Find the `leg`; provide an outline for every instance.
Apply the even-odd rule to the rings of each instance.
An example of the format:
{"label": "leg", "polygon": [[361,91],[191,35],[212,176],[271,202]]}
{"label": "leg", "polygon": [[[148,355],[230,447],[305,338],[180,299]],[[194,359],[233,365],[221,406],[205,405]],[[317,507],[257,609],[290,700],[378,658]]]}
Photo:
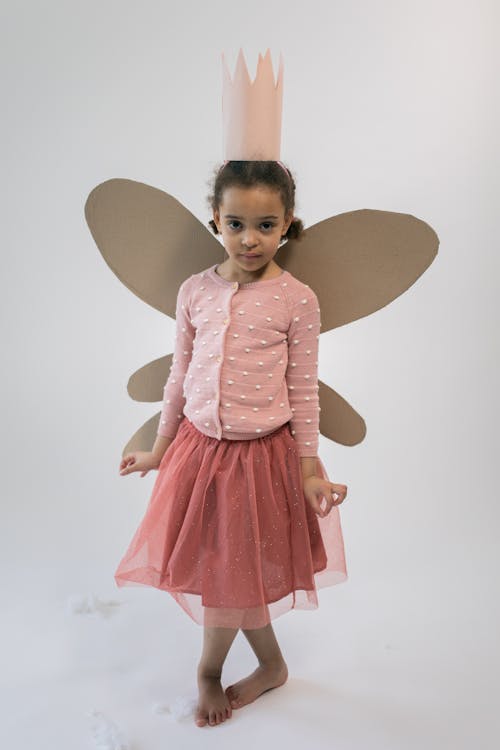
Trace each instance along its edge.
{"label": "leg", "polygon": [[253,701],[261,694],[286,682],[288,675],[288,669],[275,636],[272,625],[257,629],[243,629],[244,634],[258,659],[259,665],[252,674],[226,689],[226,694],[230,701],[232,708],[239,708]]}
{"label": "leg", "polygon": [[228,698],[222,689],[221,680],[222,668],[230,647],[239,629],[212,627],[204,627],[203,649],[197,672],[199,692],[199,700],[194,722],[199,726],[203,726],[207,724],[214,725],[221,723],[231,716],[231,706]]}

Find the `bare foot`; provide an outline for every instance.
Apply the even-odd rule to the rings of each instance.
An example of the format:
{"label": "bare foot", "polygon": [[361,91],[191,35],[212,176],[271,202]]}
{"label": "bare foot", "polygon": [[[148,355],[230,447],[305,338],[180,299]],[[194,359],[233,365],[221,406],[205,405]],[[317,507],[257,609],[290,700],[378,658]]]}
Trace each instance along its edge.
{"label": "bare foot", "polygon": [[238,682],[228,687],[225,692],[229,699],[232,708],[240,708],[252,702],[263,693],[273,688],[280,686],[286,682],[288,675],[288,670],[285,661],[272,664],[260,665],[252,674]]}
{"label": "bare foot", "polygon": [[230,718],[232,714],[232,710],[228,698],[222,688],[220,677],[216,676],[205,675],[198,673],[199,700],[195,715],[195,723],[200,727],[208,724],[213,726],[225,721],[226,718]]}

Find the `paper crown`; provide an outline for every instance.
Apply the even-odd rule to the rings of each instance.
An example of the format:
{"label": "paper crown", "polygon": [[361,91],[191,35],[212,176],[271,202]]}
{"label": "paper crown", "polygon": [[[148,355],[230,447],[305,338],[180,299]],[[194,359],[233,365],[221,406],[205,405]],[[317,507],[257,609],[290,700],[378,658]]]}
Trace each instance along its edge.
{"label": "paper crown", "polygon": [[255,80],[251,80],[241,48],[238,55],[234,78],[232,82],[223,52],[222,54],[223,70],[223,148],[225,160],[280,160],[283,84],[283,61],[281,52],[277,80],[275,84],[270,52],[269,48],[263,58],[260,52]]}

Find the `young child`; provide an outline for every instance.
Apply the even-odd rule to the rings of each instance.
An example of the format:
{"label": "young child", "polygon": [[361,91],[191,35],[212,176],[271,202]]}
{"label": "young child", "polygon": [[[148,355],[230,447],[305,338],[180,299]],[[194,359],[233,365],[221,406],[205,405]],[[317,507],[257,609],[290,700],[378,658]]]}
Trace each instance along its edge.
{"label": "young child", "polygon": [[[279,161],[226,161],[217,172],[211,198],[213,232],[221,234],[227,259],[183,281],[177,296],[175,351],[164,394],[157,438],[151,452],[128,452],[119,464],[121,475],[159,469],[148,508],[114,576],[118,585],[149,585],[168,591],[194,621],[204,626],[204,643],[197,674],[199,698],[195,719],[198,726],[220,724],[238,708],[287,681],[287,668],[270,621],[292,608],[317,608],[315,573],[329,570],[335,583],[346,578],[340,526],[332,526],[329,535],[322,534],[319,521],[346,498],[347,485],[329,482],[317,455],[319,436],[318,361],[320,312],[314,291],[272,260],[284,239],[300,237],[303,222],[294,217],[295,183],[289,170]],[[241,627],[260,664],[252,674],[224,690],[221,684],[222,667],[235,636]]]}

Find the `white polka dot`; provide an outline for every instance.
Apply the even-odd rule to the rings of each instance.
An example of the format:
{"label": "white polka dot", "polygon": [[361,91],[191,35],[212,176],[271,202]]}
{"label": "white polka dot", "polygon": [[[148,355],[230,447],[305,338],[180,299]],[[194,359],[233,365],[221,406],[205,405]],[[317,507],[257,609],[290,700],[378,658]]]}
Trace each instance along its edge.
{"label": "white polka dot", "polygon": [[246,312],[243,310],[239,310],[238,313],[240,315],[242,315]]}
{"label": "white polka dot", "polygon": [[254,326],[252,325],[248,325],[248,329],[251,330],[255,329],[254,328]]}
{"label": "white polka dot", "polygon": [[254,431],[258,432],[258,433],[262,431],[262,429],[260,428],[256,428],[256,430]]}
{"label": "white polka dot", "polygon": [[261,361],[259,361],[258,364],[259,366],[263,366],[265,364]]}
{"label": "white polka dot", "polygon": [[207,322],[209,322],[209,320],[210,319],[206,318],[202,321],[206,323]]}
{"label": "white polka dot", "polygon": [[302,304],[306,304],[308,300],[305,298],[303,299],[302,300]]}
{"label": "white polka dot", "polygon": [[250,352],[250,348],[245,348],[245,352],[248,353]]}
{"label": "white polka dot", "polygon": [[275,418],[275,416],[271,416],[270,415],[269,420],[274,420]]}
{"label": "white polka dot", "polygon": [[232,407],[231,406],[231,403],[227,403],[224,405],[228,408]]}
{"label": "white polka dot", "polygon": [[309,376],[311,375],[308,374],[304,375],[305,380],[306,379],[308,379],[311,377]]}
{"label": "white polka dot", "polygon": [[273,298],[277,300],[281,299],[280,298],[279,295],[274,295]]}
{"label": "white polka dot", "polygon": [[261,306],[261,302],[256,301],[255,304],[257,306]]}
{"label": "white polka dot", "polygon": [[258,384],[256,385],[255,386],[256,389],[261,389],[261,385]]}
{"label": "white polka dot", "polygon": [[299,317],[295,317],[294,320],[296,322],[297,322],[301,319]]}
{"label": "white polka dot", "polygon": [[311,351],[312,350],[306,350],[306,354],[309,355],[310,355]]}
{"label": "white polka dot", "polygon": [[235,359],[235,357],[233,356],[229,356],[229,360],[234,361]]}
{"label": "white polka dot", "polygon": [[309,442],[304,443],[308,446],[312,443]]}
{"label": "white polka dot", "polygon": [[200,307],[196,307],[195,310],[199,312],[200,310],[201,312],[201,308]]}
{"label": "white polka dot", "polygon": [[311,423],[312,420],[310,419],[306,419],[306,423]]}
{"label": "white polka dot", "polygon": [[311,330],[313,326],[311,325],[313,324],[308,324],[307,328],[310,330]]}
{"label": "white polka dot", "polygon": [[241,421],[242,420],[244,420],[247,418],[244,416],[240,416]]}
{"label": "white polka dot", "polygon": [[227,382],[228,384],[232,384],[235,382],[232,380],[228,380]]}
{"label": "white polka dot", "polygon": [[207,299],[211,301],[212,299],[213,301],[213,296],[208,296],[208,298]]}
{"label": "white polka dot", "polygon": [[241,394],[240,397],[241,399],[245,399],[247,397],[243,394]]}
{"label": "white polka dot", "polygon": [[226,430],[227,429],[231,429],[231,425],[225,425]]}
{"label": "white polka dot", "polygon": [[296,363],[292,362],[291,365],[292,367],[296,367]]}
{"label": "white polka dot", "polygon": [[243,371],[243,375],[246,376],[249,374],[248,371]]}
{"label": "white polka dot", "polygon": [[259,410],[258,407],[253,407],[253,411],[255,412]]}
{"label": "white polka dot", "polygon": [[267,345],[267,341],[265,340],[261,340],[261,344],[265,345],[266,343]]}
{"label": "white polka dot", "polygon": [[217,312],[221,312],[222,309],[221,308],[217,308],[216,311]]}
{"label": "white polka dot", "polygon": [[268,321],[272,321],[272,317],[267,316],[266,319]]}
{"label": "white polka dot", "polygon": [[220,332],[217,330],[212,332],[214,333],[212,334],[216,335]]}
{"label": "white polka dot", "polygon": [[204,422],[205,426],[209,427],[207,426],[209,426],[209,422],[205,422],[205,424]]}
{"label": "white polka dot", "polygon": [[214,355],[215,354],[211,353],[209,354],[209,358],[212,358]]}
{"label": "white polka dot", "polygon": [[202,286],[201,285],[200,290],[205,290],[205,286]]}
{"label": "white polka dot", "polygon": [[238,338],[239,336],[239,334],[235,333],[233,335],[234,338]]}

